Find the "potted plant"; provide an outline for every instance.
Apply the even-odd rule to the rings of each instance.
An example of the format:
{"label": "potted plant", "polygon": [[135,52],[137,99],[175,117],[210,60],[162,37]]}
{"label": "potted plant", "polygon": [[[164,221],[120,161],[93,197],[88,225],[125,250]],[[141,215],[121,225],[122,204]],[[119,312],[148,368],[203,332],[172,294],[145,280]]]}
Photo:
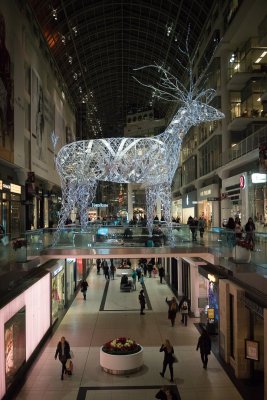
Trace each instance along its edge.
{"label": "potted plant", "polygon": [[27,247],[27,241],[23,239],[18,239],[14,241],[13,242],[13,249],[15,250],[15,254],[16,262],[25,262],[27,259],[27,251],[26,253]]}
{"label": "potted plant", "polygon": [[234,248],[233,249],[233,257],[236,262],[241,263],[249,263],[251,259],[251,250],[252,252],[254,247],[253,244],[248,241],[244,239],[240,239],[236,241],[236,244]]}
{"label": "potted plant", "polygon": [[113,374],[127,374],[135,372],[141,369],[143,365],[143,350],[142,346],[138,344],[133,340],[129,338],[124,337],[120,337],[106,342],[100,349],[100,365],[104,371]]}

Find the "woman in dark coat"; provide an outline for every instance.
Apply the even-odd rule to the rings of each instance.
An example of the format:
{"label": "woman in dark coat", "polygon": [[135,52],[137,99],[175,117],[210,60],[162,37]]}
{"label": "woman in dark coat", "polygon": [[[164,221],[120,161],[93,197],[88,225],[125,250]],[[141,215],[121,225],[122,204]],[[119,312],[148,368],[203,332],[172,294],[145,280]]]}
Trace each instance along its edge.
{"label": "woman in dark coat", "polygon": [[168,319],[172,320],[171,321],[172,326],[174,326],[176,315],[178,311],[178,305],[174,296],[171,301],[166,298],[166,303],[167,303],[169,307],[168,314]]}
{"label": "woman in dark coat", "polygon": [[145,313],[143,311],[145,308],[146,300],[145,302],[144,290],[141,290],[139,295],[140,311],[140,315],[144,315]]}
{"label": "woman in dark coat", "polygon": [[170,382],[173,382],[173,365],[174,359],[173,355],[174,351],[173,348],[168,339],[166,339],[164,345],[163,343],[160,349],[160,352],[164,352],[163,368],[161,373],[160,371],[160,374],[163,378],[166,370],[168,364],[169,366],[169,368],[171,377]]}
{"label": "woman in dark coat", "polygon": [[198,350],[200,347],[201,359],[203,363],[203,368],[207,369],[208,359],[208,355],[210,354],[211,350],[211,341],[209,336],[206,330],[203,330],[203,331],[200,337],[199,338],[196,350]]}
{"label": "woman in dark coat", "polygon": [[70,352],[70,348],[69,344],[65,339],[65,337],[61,337],[61,339],[58,344],[57,347],[55,355],[55,360],[57,359],[57,355],[59,355],[59,359],[62,364],[61,380],[63,380],[64,379],[63,374],[67,372],[66,367],[66,363],[68,359],[71,359]]}

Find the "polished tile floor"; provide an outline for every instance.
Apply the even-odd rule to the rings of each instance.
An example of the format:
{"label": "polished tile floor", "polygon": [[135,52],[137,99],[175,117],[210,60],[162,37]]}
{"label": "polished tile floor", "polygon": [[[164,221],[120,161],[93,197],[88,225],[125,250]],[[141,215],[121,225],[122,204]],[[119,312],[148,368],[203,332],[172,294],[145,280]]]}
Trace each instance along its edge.
{"label": "polished tile floor", "polygon": [[[242,398],[214,356],[210,356],[207,370],[203,369],[200,357],[200,353],[195,350],[199,334],[194,325],[197,319],[190,319],[187,328],[180,321],[180,317],[178,313],[175,327],[171,327],[167,315],[166,295],[170,298],[172,294],[168,286],[160,283],[158,278],[146,278],[145,283],[147,292],[152,306],[152,310],[146,310],[144,316],[139,315],[137,296],[142,286],[137,283],[137,291],[130,293],[125,292],[121,293],[119,289],[120,281],[119,276],[110,281],[103,311],[99,311],[106,283],[104,275],[97,275],[95,267],[91,270],[88,280],[89,285],[86,302],[82,299],[82,293],[79,293],[53,336],[45,347],[29,372],[26,382],[16,398],[31,400],[50,400],[54,399],[75,400],[89,399],[100,400],[132,400],[136,399],[145,400],[154,399],[160,385],[170,385],[168,370],[163,379],[159,374],[162,366],[163,354],[158,352],[161,344],[167,337],[173,345],[179,362],[174,365],[174,381],[182,400],[222,400],[227,399],[236,400]],[[118,376],[110,375],[102,371],[99,364],[99,353],[100,347],[104,342],[119,336],[125,336],[133,338],[144,347],[144,366],[140,372],[127,376]],[[53,358],[57,343],[63,334],[69,342],[74,354],[74,370],[72,376],[65,376],[64,381],[60,380],[61,363]]]}

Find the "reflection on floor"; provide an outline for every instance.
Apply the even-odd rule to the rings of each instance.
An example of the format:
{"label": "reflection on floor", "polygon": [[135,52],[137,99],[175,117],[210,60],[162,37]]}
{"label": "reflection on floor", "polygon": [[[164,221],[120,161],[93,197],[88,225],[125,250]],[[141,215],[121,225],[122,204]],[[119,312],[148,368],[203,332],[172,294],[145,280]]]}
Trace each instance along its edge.
{"label": "reflection on floor", "polygon": [[[196,345],[199,335],[194,325],[198,320],[190,319],[187,328],[182,324],[178,313],[175,325],[172,329],[170,322],[167,318],[167,306],[164,298],[173,296],[167,284],[160,284],[158,278],[145,278],[145,284],[153,310],[145,310],[146,315],[140,316],[137,300],[138,294],[141,288],[139,284],[132,297],[126,297],[132,293],[120,293],[120,278],[116,277],[110,284],[104,308],[111,311],[99,311],[106,282],[103,275],[97,275],[94,267],[88,279],[89,285],[86,302],[80,292],[77,296],[56,332],[50,340],[29,372],[26,382],[16,399],[74,400],[83,398],[97,400],[101,399],[110,400],[135,399],[146,400],[155,398],[159,385],[169,385],[169,370],[163,379],[159,374],[162,367],[163,355],[158,351],[161,344],[167,337],[173,345],[179,362],[174,365],[174,381],[182,400],[222,400],[226,399],[236,400],[242,398],[218,362],[212,354],[209,358],[208,370],[203,369],[199,352],[196,352]],[[118,336],[124,336],[133,338],[144,347],[144,367],[138,372],[128,376],[111,375],[102,371],[99,364],[99,351],[102,344]],[[72,376],[65,376],[64,380],[60,381],[60,362],[54,359],[56,345],[63,334],[69,342],[74,354],[74,370]],[[101,388],[109,390],[96,390],[96,388]],[[137,310],[129,312],[128,308]]]}

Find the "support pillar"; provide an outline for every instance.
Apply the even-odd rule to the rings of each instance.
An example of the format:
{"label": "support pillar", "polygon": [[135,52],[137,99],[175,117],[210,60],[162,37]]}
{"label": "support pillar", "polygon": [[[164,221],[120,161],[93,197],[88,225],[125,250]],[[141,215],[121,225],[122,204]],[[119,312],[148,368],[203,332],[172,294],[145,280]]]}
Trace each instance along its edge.
{"label": "support pillar", "polygon": [[132,185],[130,182],[128,185],[128,219],[130,222],[133,218],[133,211],[132,194]]}
{"label": "support pillar", "polygon": [[83,279],[86,279],[87,277],[87,259],[82,259],[82,265]]}
{"label": "support pillar", "polygon": [[178,266],[178,296],[183,296],[182,283],[182,258],[178,258],[177,262]]}

